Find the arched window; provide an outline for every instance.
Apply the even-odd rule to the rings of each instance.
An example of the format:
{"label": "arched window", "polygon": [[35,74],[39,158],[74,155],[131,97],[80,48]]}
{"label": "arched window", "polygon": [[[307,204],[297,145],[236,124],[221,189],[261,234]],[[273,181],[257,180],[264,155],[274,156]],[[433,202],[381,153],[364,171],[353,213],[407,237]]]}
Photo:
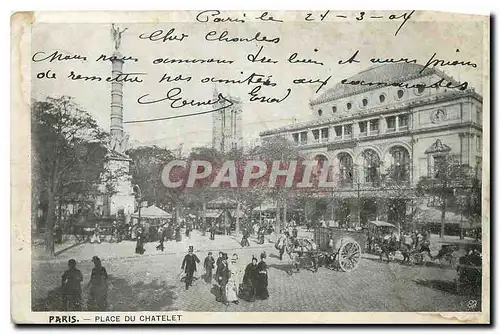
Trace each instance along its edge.
{"label": "arched window", "polygon": [[326,166],[327,159],[324,155],[320,154],[317,154],[314,159],[317,161],[317,165],[318,171],[322,170],[324,166]]}
{"label": "arched window", "polygon": [[338,155],[339,162],[340,176],[340,180],[341,186],[351,185],[353,180],[353,160],[351,156],[347,153],[343,152]]}
{"label": "arched window", "polygon": [[363,152],[364,164],[364,174],[365,182],[370,183],[378,183],[379,179],[379,173],[380,159],[378,155],[374,150],[368,149]]}
{"label": "arched window", "polygon": [[403,146],[397,146],[391,149],[390,153],[393,159],[393,163],[391,173],[391,178],[396,181],[405,181],[409,180],[410,174],[410,157],[408,152]]}

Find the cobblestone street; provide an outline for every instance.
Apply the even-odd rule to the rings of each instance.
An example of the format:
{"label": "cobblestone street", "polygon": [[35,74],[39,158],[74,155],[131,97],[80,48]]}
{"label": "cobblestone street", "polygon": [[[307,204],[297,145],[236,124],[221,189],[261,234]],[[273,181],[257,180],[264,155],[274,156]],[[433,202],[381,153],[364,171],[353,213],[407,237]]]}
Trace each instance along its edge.
{"label": "cobblestone street", "polygon": [[[453,283],[456,273],[453,268],[442,268],[433,264],[426,266],[406,266],[396,262],[390,263],[380,262],[377,258],[365,255],[357,269],[349,273],[322,268],[316,273],[302,268],[299,273],[289,274],[290,265],[287,260],[280,261],[272,243],[258,245],[251,239],[251,247],[243,249],[237,245],[237,237],[221,236],[216,243],[196,238],[179,243],[169,242],[164,254],[155,250],[156,243],[147,244],[147,254],[142,256],[134,254],[134,243],[129,241],[118,244],[82,245],[69,249],[67,253],[53,261],[34,261],[32,273],[32,303],[35,310],[58,307],[58,289],[62,272],[66,269],[66,260],[72,257],[77,259],[79,268],[84,275],[84,300],[89,291],[85,286],[88,282],[92,265],[89,259],[96,254],[100,256],[110,276],[108,298],[111,311],[161,310],[251,312],[266,311],[283,312],[296,311],[325,312],[348,311],[467,311],[467,304],[472,297],[456,295]],[[182,258],[189,242],[195,244],[195,252],[202,262],[210,249],[215,254],[220,248],[229,254],[238,253],[242,267],[250,262],[252,255],[258,256],[264,249],[268,254],[270,299],[249,303],[241,299],[240,304],[227,306],[215,301],[212,287],[201,279],[196,280],[193,287],[186,291],[180,280]],[[200,265],[195,277],[200,277],[203,273]]]}

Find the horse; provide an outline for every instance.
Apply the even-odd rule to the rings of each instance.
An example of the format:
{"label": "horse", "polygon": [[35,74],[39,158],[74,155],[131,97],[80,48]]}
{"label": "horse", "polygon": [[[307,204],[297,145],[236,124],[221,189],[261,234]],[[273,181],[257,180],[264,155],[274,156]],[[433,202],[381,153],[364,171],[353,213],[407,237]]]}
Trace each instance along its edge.
{"label": "horse", "polygon": [[[318,248],[316,244],[313,240],[302,238],[297,238],[293,239],[286,235],[281,235],[278,239],[275,244],[275,248],[280,251],[280,260],[283,260],[282,255],[286,252],[289,258],[291,264],[299,273],[299,258],[303,256],[304,253],[308,254],[312,252],[317,252]],[[316,263],[313,257],[313,263],[316,270]]]}
{"label": "horse", "polygon": [[395,239],[397,238],[391,237],[392,238],[382,240],[377,243],[379,256],[380,256],[380,261],[384,260],[383,259],[383,255],[385,255],[387,259],[387,262],[390,262],[390,258],[392,255],[393,259],[398,251],[403,255],[403,259],[402,263],[410,262],[410,258],[412,247],[412,240],[411,242],[400,240]]}

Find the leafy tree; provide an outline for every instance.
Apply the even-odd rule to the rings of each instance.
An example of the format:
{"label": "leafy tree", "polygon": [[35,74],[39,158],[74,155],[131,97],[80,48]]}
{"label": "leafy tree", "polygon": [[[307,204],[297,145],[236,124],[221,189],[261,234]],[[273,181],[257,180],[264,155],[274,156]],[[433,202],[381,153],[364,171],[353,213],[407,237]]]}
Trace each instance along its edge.
{"label": "leafy tree", "polygon": [[[256,148],[252,153],[255,156],[266,162],[268,167],[266,174],[261,180],[266,183],[268,182],[271,171],[271,167],[274,161],[280,161],[280,169],[286,169],[289,167],[290,161],[297,161],[297,171],[296,171],[293,184],[297,184],[302,178],[303,170],[302,161],[305,161],[304,157],[294,144],[285,138],[277,136],[263,142],[261,146]],[[282,230],[281,215],[281,210],[287,207],[283,204],[292,196],[294,196],[298,193],[294,187],[285,187],[285,177],[279,176],[274,187],[269,187],[267,194],[269,198],[273,199],[277,202],[276,225],[275,230],[278,234]],[[284,214],[286,217],[286,208]]]}
{"label": "leafy tree", "polygon": [[[166,148],[154,146],[143,146],[127,151],[133,162],[132,165],[132,183],[140,186],[141,192],[142,200],[164,207],[169,207],[174,209],[175,220],[178,224],[180,213],[180,207],[185,200],[186,191],[184,182],[180,187],[174,188],[167,188],[162,181],[162,177],[163,167],[169,162],[180,158],[176,153]],[[173,167],[170,173],[172,181],[179,179],[185,180],[188,170],[180,167]]]}
{"label": "leafy tree", "polygon": [[[187,196],[189,201],[197,204],[201,203],[202,223],[202,232],[205,233],[207,226],[206,213],[207,207],[207,203],[211,199],[216,198],[218,194],[218,190],[210,187],[215,177],[215,173],[213,170],[209,177],[202,179],[196,181],[195,185],[187,190]],[[216,150],[217,149],[206,147],[196,147],[191,150],[189,157],[189,165],[195,160],[206,161],[210,162],[213,167],[217,166],[221,163],[222,159],[221,153]],[[203,172],[203,167],[200,167],[199,173]]]}
{"label": "leafy tree", "polygon": [[418,196],[424,195],[433,196],[439,201],[441,212],[441,226],[440,237],[443,238],[444,234],[446,211],[454,211],[457,207],[457,195],[469,193],[470,197],[470,191],[474,185],[474,178],[470,166],[460,165],[451,155],[445,155],[442,159],[438,159],[431,176],[423,176],[416,186]]}
{"label": "leafy tree", "polygon": [[72,197],[81,198],[94,196],[103,180],[111,191],[113,177],[103,179],[105,169],[106,145],[109,136],[97,125],[96,120],[87,112],[79,108],[71,97],[63,96],[59,98],[48,98],[44,101],[32,101],[32,137],[33,173],[36,183],[33,190],[46,198],[47,206],[45,240],[46,250],[50,255],[54,255],[54,247],[53,232],[57,206],[61,206],[63,197]]}

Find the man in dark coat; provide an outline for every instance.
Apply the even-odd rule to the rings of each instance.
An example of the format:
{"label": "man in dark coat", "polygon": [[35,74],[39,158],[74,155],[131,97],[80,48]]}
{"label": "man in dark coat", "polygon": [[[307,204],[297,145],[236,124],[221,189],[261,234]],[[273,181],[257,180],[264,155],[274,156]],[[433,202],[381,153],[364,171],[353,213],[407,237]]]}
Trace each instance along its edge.
{"label": "man in dark coat", "polygon": [[212,223],[210,227],[210,240],[215,240],[215,235],[216,229],[214,223]]}
{"label": "man in dark coat", "polygon": [[136,231],[136,239],[137,237],[136,248],[135,253],[143,255],[145,251],[144,246],[144,231],[142,227],[140,226],[139,226]]}
{"label": "man in dark coat", "polygon": [[226,286],[229,280],[230,276],[230,272],[228,266],[228,262],[227,264],[228,257],[226,253],[223,253],[221,262],[217,270],[217,279],[220,289],[219,298],[218,296],[217,300],[222,302],[226,305],[230,305],[227,299],[226,290]]}
{"label": "man in dark coat", "polygon": [[195,270],[196,272],[196,263],[200,263],[200,261],[198,257],[194,254],[193,253],[193,246],[189,246],[188,253],[184,258],[181,268],[186,273],[185,284],[186,284],[185,289],[188,290],[189,286],[193,285],[192,284],[193,276]]}

